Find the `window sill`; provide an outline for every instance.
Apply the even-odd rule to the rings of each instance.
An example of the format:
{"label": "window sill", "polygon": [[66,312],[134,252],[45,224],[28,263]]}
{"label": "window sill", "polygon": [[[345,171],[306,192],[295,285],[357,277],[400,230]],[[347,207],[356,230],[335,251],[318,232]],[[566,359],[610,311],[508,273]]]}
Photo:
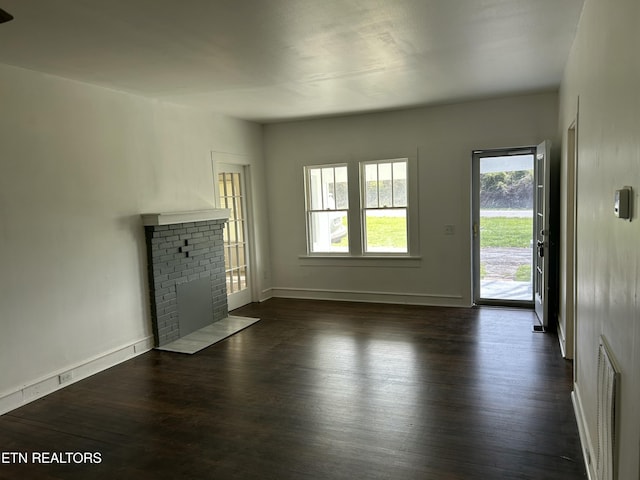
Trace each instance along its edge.
{"label": "window sill", "polygon": [[300,266],[334,266],[381,267],[404,268],[416,268],[420,266],[422,262],[422,256],[402,255],[364,255],[360,256],[346,255],[325,255],[320,254],[316,255],[299,255]]}

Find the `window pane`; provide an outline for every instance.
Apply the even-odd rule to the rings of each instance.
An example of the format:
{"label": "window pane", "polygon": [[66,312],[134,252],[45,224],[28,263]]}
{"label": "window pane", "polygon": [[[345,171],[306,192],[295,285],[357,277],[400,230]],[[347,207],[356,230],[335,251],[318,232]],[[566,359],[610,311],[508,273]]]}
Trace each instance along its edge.
{"label": "window pane", "polygon": [[342,167],[334,167],[312,168],[307,170],[308,183],[309,207],[310,210],[323,210],[348,209],[348,199],[347,166]]}
{"label": "window pane", "polygon": [[233,282],[233,273],[232,271],[228,271],[227,273],[226,271],[226,281],[227,293],[232,293],[235,291],[233,287],[234,287]]}
{"label": "window pane", "polygon": [[240,243],[244,243],[244,228],[243,224],[241,221],[237,222],[236,221],[236,226],[237,242]]}
{"label": "window pane", "polygon": [[310,246],[311,252],[348,252],[348,238],[347,215],[345,211],[336,211],[334,212],[313,212],[309,214]]}
{"label": "window pane", "polygon": [[247,288],[247,269],[243,267],[239,269],[239,284],[240,290],[243,290]]}
{"label": "window pane", "polygon": [[241,266],[242,266],[246,265],[246,261],[245,257],[244,246],[242,245],[238,245],[238,249],[237,252],[238,256],[236,265]]}
{"label": "window pane", "polygon": [[235,291],[239,291],[241,290],[240,283],[240,272],[237,268],[232,271],[233,285],[233,290]]}
{"label": "window pane", "polygon": [[236,197],[234,203],[235,207],[234,218],[236,220],[242,221],[244,217],[243,206],[241,197]]}
{"label": "window pane", "polygon": [[323,201],[323,209],[336,209],[334,187],[335,183],[334,174],[334,168],[333,167],[329,168],[322,168],[322,179]]}
{"label": "window pane", "polygon": [[242,195],[240,179],[240,174],[238,173],[233,173],[233,195],[236,196],[240,196]]}
{"label": "window pane", "polygon": [[407,243],[407,213],[406,209],[386,209],[382,210],[365,210],[365,227],[366,243],[365,248],[366,252],[395,253],[404,253],[408,252]]}
{"label": "window pane", "polygon": [[335,209],[348,209],[348,193],[347,170],[347,166],[343,167],[335,167]]}
{"label": "window pane", "polygon": [[366,164],[365,167],[365,208],[374,208],[378,207],[378,164]]}
{"label": "window pane", "polygon": [[225,226],[225,240],[227,244],[231,243],[235,243],[237,240],[237,226],[235,221],[229,221]]}
{"label": "window pane", "polygon": [[395,162],[393,165],[393,207],[407,207],[407,189],[406,187],[407,183],[406,162]]}
{"label": "window pane", "polygon": [[391,163],[378,163],[378,171],[379,207],[392,207],[393,205],[392,190]]}
{"label": "window pane", "polygon": [[314,168],[312,169],[308,169],[309,187],[309,193],[308,191],[310,208],[312,210],[323,210],[324,208],[322,200],[322,186],[321,169]]}

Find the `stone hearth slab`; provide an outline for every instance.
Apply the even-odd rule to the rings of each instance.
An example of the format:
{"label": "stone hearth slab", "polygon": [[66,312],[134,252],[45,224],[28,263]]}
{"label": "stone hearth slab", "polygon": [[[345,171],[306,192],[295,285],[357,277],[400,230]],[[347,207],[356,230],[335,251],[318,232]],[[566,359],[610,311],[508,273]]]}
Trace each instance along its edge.
{"label": "stone hearth slab", "polygon": [[228,316],[228,317],[206,326],[181,338],[160,347],[156,347],[157,350],[169,351],[180,353],[193,354],[226,338],[235,334],[259,321],[261,319],[248,317]]}

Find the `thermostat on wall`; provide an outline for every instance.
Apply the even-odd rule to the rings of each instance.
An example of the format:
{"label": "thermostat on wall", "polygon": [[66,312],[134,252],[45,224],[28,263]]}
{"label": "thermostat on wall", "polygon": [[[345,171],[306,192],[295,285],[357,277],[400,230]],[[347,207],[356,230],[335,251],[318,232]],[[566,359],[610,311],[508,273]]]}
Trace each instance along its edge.
{"label": "thermostat on wall", "polygon": [[616,190],[614,200],[614,213],[616,217],[623,219],[630,219],[630,196],[631,187],[623,187],[622,189]]}

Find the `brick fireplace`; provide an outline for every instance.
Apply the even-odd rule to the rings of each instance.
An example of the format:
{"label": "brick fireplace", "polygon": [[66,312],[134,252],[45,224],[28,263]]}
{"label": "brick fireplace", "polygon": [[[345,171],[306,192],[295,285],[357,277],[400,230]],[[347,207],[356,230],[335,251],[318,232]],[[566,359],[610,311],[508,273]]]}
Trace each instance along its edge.
{"label": "brick fireplace", "polygon": [[146,238],[152,323],[156,347],[161,347],[197,330],[227,317],[228,313],[223,242],[223,230],[229,216],[229,210],[225,209],[210,210],[142,215]]}

